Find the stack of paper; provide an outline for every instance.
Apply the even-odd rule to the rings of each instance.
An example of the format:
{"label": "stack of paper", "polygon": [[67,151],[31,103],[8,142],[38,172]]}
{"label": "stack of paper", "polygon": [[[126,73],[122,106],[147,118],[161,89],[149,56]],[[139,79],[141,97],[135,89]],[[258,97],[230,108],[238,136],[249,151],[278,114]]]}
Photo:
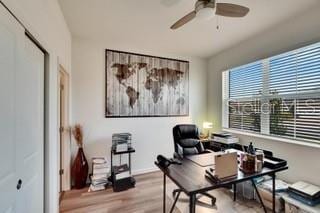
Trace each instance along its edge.
{"label": "stack of paper", "polygon": [[110,171],[110,169],[105,158],[94,158],[92,159],[93,165],[93,173],[91,177],[91,184],[89,190],[90,191],[95,191],[104,190],[106,185],[108,184],[108,175]]}
{"label": "stack of paper", "polygon": [[214,133],[210,136],[212,137],[214,141],[221,143],[230,144],[237,143],[239,142],[239,138],[231,135],[230,133]]}
{"label": "stack of paper", "polygon": [[126,164],[125,164],[118,166],[114,166],[115,181],[116,180],[117,180],[130,177],[131,176],[130,173],[129,166]]}
{"label": "stack of paper", "polygon": [[320,204],[320,187],[318,186],[313,185],[309,183],[301,181],[295,183],[290,186],[288,192],[289,192],[289,196],[301,202],[310,206],[314,206]]}
{"label": "stack of paper", "polygon": [[129,133],[116,133],[112,135],[112,141],[113,147],[116,151],[117,152],[123,152],[128,150],[131,146],[132,135]]}
{"label": "stack of paper", "polygon": [[128,144],[127,143],[123,143],[121,144],[117,144],[116,147],[116,152],[123,152],[128,150]]}

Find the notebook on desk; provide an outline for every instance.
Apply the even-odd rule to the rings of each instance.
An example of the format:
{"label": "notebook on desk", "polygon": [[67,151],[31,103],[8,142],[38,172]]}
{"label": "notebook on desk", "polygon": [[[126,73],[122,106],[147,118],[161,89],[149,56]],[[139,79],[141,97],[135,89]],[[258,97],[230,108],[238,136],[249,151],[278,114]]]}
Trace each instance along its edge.
{"label": "notebook on desk", "polygon": [[214,166],[215,164],[215,156],[228,153],[236,153],[239,151],[234,149],[230,149],[224,152],[215,152],[203,154],[198,155],[194,155],[186,156],[185,158],[192,161],[194,163],[202,167]]}
{"label": "notebook on desk", "polygon": [[194,163],[198,165],[199,166],[204,167],[213,166],[215,163],[215,154],[213,153],[206,153],[208,154],[193,155],[185,157],[190,160]]}

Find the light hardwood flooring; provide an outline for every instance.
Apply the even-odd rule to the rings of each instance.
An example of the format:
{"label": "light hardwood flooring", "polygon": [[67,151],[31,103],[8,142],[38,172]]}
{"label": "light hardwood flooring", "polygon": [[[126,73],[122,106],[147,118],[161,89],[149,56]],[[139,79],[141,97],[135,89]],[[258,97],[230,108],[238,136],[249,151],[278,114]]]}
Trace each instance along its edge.
{"label": "light hardwood flooring", "polygon": [[[72,190],[64,193],[63,197],[60,204],[60,212],[63,213],[136,213],[158,213],[162,212],[162,184],[163,178],[162,173],[158,172],[151,173],[135,176],[136,180],[136,187],[126,191],[114,193],[110,187],[106,191],[94,192],[87,192],[88,188],[85,188],[81,190]],[[241,212],[245,213],[250,212],[262,212],[258,203],[253,202],[249,202],[249,205],[245,202],[240,201],[236,203],[233,203],[231,197],[222,191],[217,191],[217,200],[222,203],[224,203],[224,208],[219,210],[215,209],[198,208],[196,213],[215,212],[221,212],[225,213],[234,212]],[[168,179],[167,208],[168,213],[172,203],[172,199],[170,189],[176,187]],[[187,203],[182,201],[178,206],[187,206]],[[177,208],[173,211],[176,213],[182,213]]]}
{"label": "light hardwood flooring", "polygon": [[[64,193],[64,195],[60,204],[60,212],[63,213],[124,213],[151,213],[162,212],[162,185],[163,177],[160,171],[146,174],[135,176],[136,182],[136,187],[126,191],[114,193],[111,187],[106,190],[98,192],[88,192],[88,187],[81,190],[72,190]],[[171,199],[167,199],[169,205],[171,206],[172,202]],[[175,213],[180,213],[176,208]]]}

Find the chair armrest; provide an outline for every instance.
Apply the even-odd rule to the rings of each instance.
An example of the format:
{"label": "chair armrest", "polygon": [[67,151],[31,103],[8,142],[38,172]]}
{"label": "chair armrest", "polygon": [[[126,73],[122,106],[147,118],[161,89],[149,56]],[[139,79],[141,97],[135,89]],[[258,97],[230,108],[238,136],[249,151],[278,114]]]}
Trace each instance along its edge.
{"label": "chair armrest", "polygon": [[183,159],[183,156],[180,154],[176,152],[174,152],[173,157],[179,159]]}
{"label": "chair armrest", "polygon": [[207,149],[205,149],[203,153],[214,153],[214,151]]}

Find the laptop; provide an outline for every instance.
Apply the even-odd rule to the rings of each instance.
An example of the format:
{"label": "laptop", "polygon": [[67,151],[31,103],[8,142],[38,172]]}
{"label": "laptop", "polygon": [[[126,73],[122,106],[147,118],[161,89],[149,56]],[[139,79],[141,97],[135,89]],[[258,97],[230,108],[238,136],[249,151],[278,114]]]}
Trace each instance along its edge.
{"label": "laptop", "polygon": [[215,156],[215,169],[214,174],[216,178],[220,179],[232,177],[236,177],[238,173],[238,169],[237,152],[233,152],[227,153],[227,152]]}

